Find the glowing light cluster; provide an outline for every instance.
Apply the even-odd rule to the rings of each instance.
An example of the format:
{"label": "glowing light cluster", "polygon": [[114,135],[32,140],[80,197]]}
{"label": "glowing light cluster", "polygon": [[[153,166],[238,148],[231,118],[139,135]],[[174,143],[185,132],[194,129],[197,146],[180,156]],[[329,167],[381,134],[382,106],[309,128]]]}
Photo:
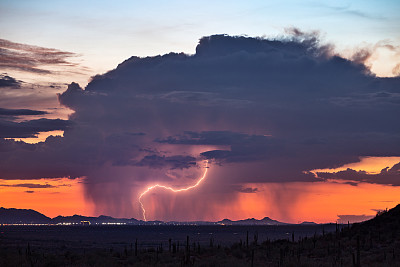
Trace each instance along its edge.
{"label": "glowing light cluster", "polygon": [[147,194],[150,191],[156,188],[162,188],[171,191],[175,193],[189,190],[194,188],[198,186],[206,177],[208,169],[208,162],[206,162],[205,170],[202,176],[197,182],[196,184],[190,186],[185,188],[175,189],[169,186],[162,185],[158,184],[153,185],[149,187],[143,192],[140,195],[138,199],[139,202],[141,206],[143,217],[144,221],[147,221],[146,216],[146,211],[143,204],[141,200],[143,196]]}

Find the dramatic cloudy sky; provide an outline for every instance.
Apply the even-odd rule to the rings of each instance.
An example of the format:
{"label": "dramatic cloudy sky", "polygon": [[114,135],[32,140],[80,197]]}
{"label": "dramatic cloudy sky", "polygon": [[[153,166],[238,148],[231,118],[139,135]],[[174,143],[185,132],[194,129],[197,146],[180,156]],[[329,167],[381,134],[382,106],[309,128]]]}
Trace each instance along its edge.
{"label": "dramatic cloudy sky", "polygon": [[396,205],[400,200],[400,46],[400,5],[394,1],[256,1],[246,4],[235,2],[136,1],[95,1],[1,1],[0,10],[0,206],[35,209],[49,216],[80,214],[143,218],[138,196],[150,186],[158,184],[178,189],[192,186],[208,171],[203,181],[191,190],[175,193],[160,188],[152,190],[141,198],[148,219],[173,220],[210,220],[271,217],[286,222],[313,221],[321,222],[365,218],[379,210]]}

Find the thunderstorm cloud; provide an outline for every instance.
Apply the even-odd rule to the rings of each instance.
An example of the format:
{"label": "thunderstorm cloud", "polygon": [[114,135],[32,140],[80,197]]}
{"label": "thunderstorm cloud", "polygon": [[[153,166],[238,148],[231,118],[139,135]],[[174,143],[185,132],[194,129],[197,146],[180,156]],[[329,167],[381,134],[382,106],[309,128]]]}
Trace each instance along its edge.
{"label": "thunderstorm cloud", "polygon": [[[84,185],[87,198],[93,200],[100,209],[115,215],[140,216],[139,209],[130,201],[148,183],[161,181],[177,184],[186,184],[201,175],[204,161],[209,161],[210,173],[207,182],[210,189],[228,194],[215,196],[215,201],[229,201],[229,192],[256,193],[258,189],[244,185],[248,183],[289,182],[296,181],[311,182],[330,178],[399,185],[398,169],[389,169],[376,176],[348,171],[341,173],[313,175],[309,170],[331,168],[356,161],[363,156],[400,156],[400,124],[396,122],[400,113],[400,78],[377,78],[359,60],[351,61],[336,55],[330,46],[322,45],[315,35],[293,32],[292,37],[283,39],[270,39],[217,35],[201,38],[194,55],[176,53],[144,58],[132,57],[119,64],[117,68],[102,75],[96,75],[85,89],[72,82],[66,91],[58,95],[60,103],[74,111],[68,121],[56,120],[34,120],[22,122],[1,121],[1,137],[14,137],[31,136],[39,131],[64,130],[64,137],[50,137],[44,142],[32,145],[5,139],[0,140],[0,171],[2,179],[30,179],[68,177],[85,177]],[[70,55],[55,51],[51,62],[63,61]],[[25,68],[37,68],[31,64]]]}

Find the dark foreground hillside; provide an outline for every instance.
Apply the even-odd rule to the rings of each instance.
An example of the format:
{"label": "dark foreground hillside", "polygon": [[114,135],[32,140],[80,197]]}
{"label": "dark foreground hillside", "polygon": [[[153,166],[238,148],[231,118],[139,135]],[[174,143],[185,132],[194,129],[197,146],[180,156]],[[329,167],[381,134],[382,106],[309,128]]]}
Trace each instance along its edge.
{"label": "dark foreground hillside", "polygon": [[56,226],[36,227],[0,227],[0,266],[400,266],[400,205],[393,209],[382,213],[370,221],[352,225],[329,225],[257,226],[204,226],[135,227],[63,227]]}

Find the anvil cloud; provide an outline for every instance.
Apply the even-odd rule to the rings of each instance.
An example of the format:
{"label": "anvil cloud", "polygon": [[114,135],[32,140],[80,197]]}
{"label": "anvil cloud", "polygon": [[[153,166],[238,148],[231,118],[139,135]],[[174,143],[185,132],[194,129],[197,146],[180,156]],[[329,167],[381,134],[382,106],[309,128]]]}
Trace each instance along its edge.
{"label": "anvil cloud", "polygon": [[[116,215],[140,216],[139,210],[133,200],[138,192],[152,182],[162,182],[174,185],[189,184],[201,174],[202,161],[210,161],[210,172],[206,182],[209,190],[224,194],[214,200],[229,202],[229,193],[258,193],[258,189],[241,186],[247,183],[292,182],[296,181],[309,182],[331,178],[379,183],[373,179],[380,177],[362,173],[362,177],[349,177],[348,173],[316,176],[309,170],[331,168],[355,161],[364,156],[400,156],[400,124],[396,122],[400,113],[400,78],[376,78],[364,65],[335,55],[331,47],[320,44],[317,36],[298,33],[291,38],[272,40],[267,39],[218,35],[201,38],[194,55],[171,53],[166,55],[146,58],[132,57],[120,64],[116,69],[94,77],[84,90],[74,82],[58,97],[61,104],[75,111],[67,122],[34,120],[13,125],[8,135],[2,132],[3,138],[27,135],[35,131],[32,127],[66,130],[63,137],[50,137],[44,142],[33,145],[0,139],[0,167],[2,179],[35,179],[55,177],[85,177],[86,194],[100,209]],[[398,176],[389,176],[396,178],[384,179],[378,182],[399,185]]]}

